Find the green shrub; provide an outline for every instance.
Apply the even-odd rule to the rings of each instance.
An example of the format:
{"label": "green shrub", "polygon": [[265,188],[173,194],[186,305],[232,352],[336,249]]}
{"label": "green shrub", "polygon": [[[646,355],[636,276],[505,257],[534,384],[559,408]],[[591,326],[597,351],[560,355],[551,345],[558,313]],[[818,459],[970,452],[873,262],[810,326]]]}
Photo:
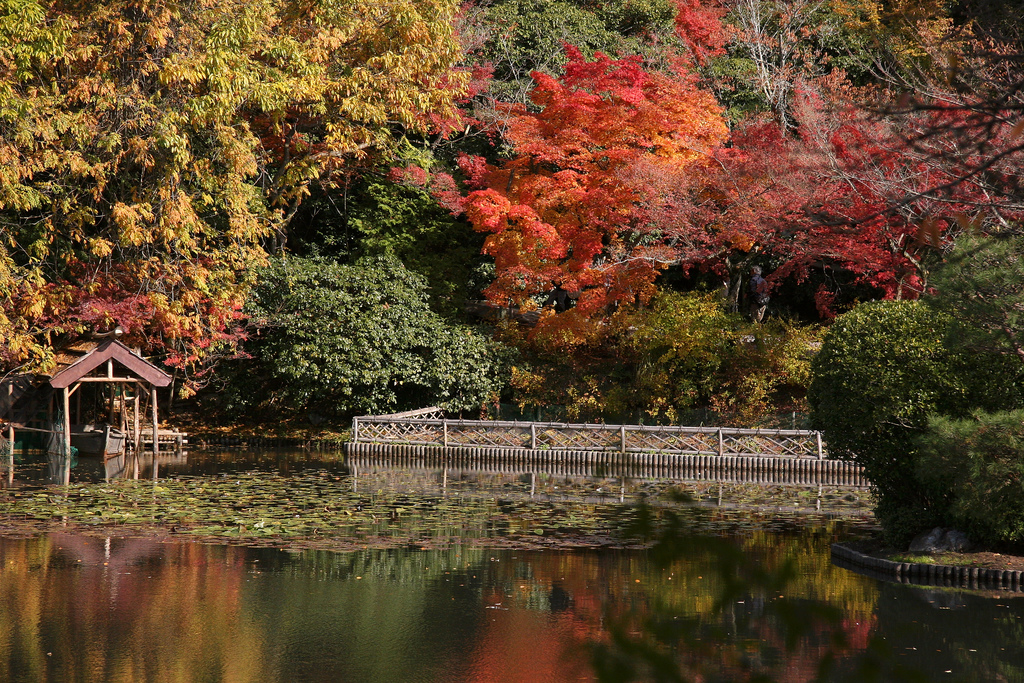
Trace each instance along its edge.
{"label": "green shrub", "polygon": [[957,352],[960,376],[967,379],[967,403],[971,408],[994,412],[1024,406],[1024,236],[980,237],[969,235],[960,238],[942,266],[933,274],[932,283],[937,290],[925,303],[953,319],[945,340],[946,347]]}
{"label": "green shrub", "polygon": [[810,379],[810,364],[820,332],[819,327],[796,325],[784,320],[772,319],[760,325],[751,325],[744,319],[733,331],[728,354],[716,379],[717,386],[710,404],[721,414],[729,415],[729,422],[741,426],[757,426],[769,415],[794,411],[805,412],[805,397]]}
{"label": "green shrub", "polygon": [[876,514],[890,541],[900,543],[941,520],[947,503],[944,489],[922,487],[916,476],[915,436],[927,428],[929,414],[956,412],[966,393],[956,372],[953,356],[942,345],[949,319],[916,302],[885,301],[865,304],[838,318],[823,338],[822,348],[812,362],[812,380],[808,395],[813,425],[823,431],[832,456],[852,458],[862,465],[878,496]]}
{"label": "green shrub", "polygon": [[1024,410],[992,413],[976,412],[968,419],[936,417],[930,420],[928,432],[919,438],[918,478],[930,486],[946,488],[952,492],[945,523],[966,532],[976,541],[990,545],[1024,547]]}
{"label": "green shrub", "polygon": [[621,311],[613,320],[614,355],[619,361],[619,375],[608,390],[606,400],[609,406],[624,412],[639,412],[675,421],[680,411],[706,404],[715,391],[717,376],[728,354],[728,343],[735,322],[722,308],[721,304],[714,295],[665,291],[658,294],[647,308]]}
{"label": "green shrub", "polygon": [[[278,258],[261,274],[248,308],[255,330],[245,348],[254,357],[235,373],[233,385],[239,388],[230,399],[236,410],[252,411],[267,408],[289,411],[311,411],[327,416],[388,412],[437,404],[449,410],[477,409],[498,396],[505,374],[504,351],[469,327],[451,324],[429,309],[424,278],[404,268],[400,262],[386,258],[368,258],[346,266],[324,259]],[[253,380],[262,386],[254,391]]]}
{"label": "green shrub", "polygon": [[629,318],[630,329],[635,330],[620,345],[620,356],[635,359],[637,364],[636,392],[646,398],[646,410],[652,414],[657,409],[674,421],[679,413],[695,406],[708,406],[729,422],[751,427],[767,415],[785,408],[793,409],[794,394],[802,398],[809,380],[809,363],[817,328],[796,326],[780,320],[771,320],[762,325],[754,325],[739,315],[726,313],[719,298],[712,294],[662,292],[647,311],[641,311]]}
{"label": "green shrub", "polygon": [[1017,363],[1016,373],[1024,369],[1024,235],[1010,234],[986,237],[970,235],[960,237],[942,267],[934,274],[932,283],[938,292],[928,300],[932,306],[951,315],[957,323],[947,341],[947,346],[968,349],[976,353],[1004,355]]}
{"label": "green shrub", "polygon": [[780,412],[803,411],[803,398],[809,378],[809,362],[819,328],[774,320],[755,326],[739,315],[726,313],[718,296],[707,293],[662,291],[645,306],[621,307],[615,314],[597,324],[573,347],[522,341],[525,361],[513,369],[512,383],[519,406],[564,406],[566,420],[647,421],[669,423],[698,419],[703,423],[712,413],[715,423],[754,426]]}

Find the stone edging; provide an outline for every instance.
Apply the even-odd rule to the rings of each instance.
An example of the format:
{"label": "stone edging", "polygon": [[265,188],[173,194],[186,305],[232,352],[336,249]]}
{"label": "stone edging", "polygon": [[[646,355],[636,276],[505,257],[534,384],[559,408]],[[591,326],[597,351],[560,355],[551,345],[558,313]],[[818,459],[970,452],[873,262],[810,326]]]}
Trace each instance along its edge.
{"label": "stone edging", "polygon": [[831,549],[832,564],[875,578],[906,584],[957,587],[979,590],[1024,591],[1024,571],[901,562],[896,562],[863,554],[840,544],[832,544]]}

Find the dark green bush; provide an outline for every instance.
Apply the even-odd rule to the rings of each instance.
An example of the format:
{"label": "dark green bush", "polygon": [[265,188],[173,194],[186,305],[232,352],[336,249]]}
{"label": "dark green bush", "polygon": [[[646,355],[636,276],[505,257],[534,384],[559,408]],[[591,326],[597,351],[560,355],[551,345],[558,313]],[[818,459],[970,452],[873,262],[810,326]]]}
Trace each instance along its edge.
{"label": "dark green bush", "polygon": [[960,237],[942,267],[934,274],[932,283],[938,292],[928,300],[930,305],[951,315],[956,323],[946,345],[988,355],[1004,355],[1016,362],[1024,370],[1024,235],[1009,234],[989,237],[969,236]]}
{"label": "dark green bush", "polygon": [[947,331],[945,346],[956,352],[961,365],[957,374],[969,379],[967,403],[971,408],[994,412],[1024,406],[1024,236],[979,237],[971,235],[960,238],[942,266],[933,275],[932,282],[937,291],[925,300],[929,306],[949,316],[953,321]]}
{"label": "dark green bush", "polygon": [[[235,372],[233,407],[248,412],[271,408],[288,412],[308,411],[327,416],[388,412],[437,404],[449,410],[477,409],[497,396],[505,377],[504,351],[469,327],[449,323],[429,309],[424,279],[390,258],[366,258],[353,265],[341,265],[325,259],[278,258],[261,274],[248,310],[256,330],[245,347],[253,358]],[[262,386],[256,391],[252,386],[254,380]]]}
{"label": "dark green bush", "polygon": [[822,348],[812,362],[812,379],[808,396],[813,424],[824,432],[832,456],[852,458],[862,465],[878,496],[876,514],[890,541],[901,543],[922,529],[939,523],[947,503],[944,489],[923,487],[917,478],[915,436],[926,430],[929,414],[957,412],[967,392],[955,368],[958,362],[942,345],[949,319],[916,302],[886,301],[863,304],[837,319],[823,339]]}
{"label": "dark green bush", "polygon": [[1024,410],[991,413],[977,412],[967,419],[936,417],[930,420],[928,432],[918,438],[919,457],[918,478],[930,486],[947,488],[952,493],[945,524],[966,531],[974,540],[993,547],[1024,547]]}

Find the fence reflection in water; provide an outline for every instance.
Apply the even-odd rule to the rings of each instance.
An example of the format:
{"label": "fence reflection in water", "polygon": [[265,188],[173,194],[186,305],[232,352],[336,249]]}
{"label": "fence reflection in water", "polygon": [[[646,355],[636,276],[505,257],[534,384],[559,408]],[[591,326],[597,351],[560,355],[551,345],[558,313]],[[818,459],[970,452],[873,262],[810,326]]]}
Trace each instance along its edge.
{"label": "fence reflection in water", "polygon": [[589,451],[508,449],[424,446],[351,442],[344,449],[350,465],[368,467],[398,467],[420,469],[520,474],[539,473],[561,476],[604,477],[625,477],[641,479],[669,479],[815,486],[819,485],[867,488],[868,484],[859,467],[847,461],[775,457],[716,456],[664,453],[616,453]]}

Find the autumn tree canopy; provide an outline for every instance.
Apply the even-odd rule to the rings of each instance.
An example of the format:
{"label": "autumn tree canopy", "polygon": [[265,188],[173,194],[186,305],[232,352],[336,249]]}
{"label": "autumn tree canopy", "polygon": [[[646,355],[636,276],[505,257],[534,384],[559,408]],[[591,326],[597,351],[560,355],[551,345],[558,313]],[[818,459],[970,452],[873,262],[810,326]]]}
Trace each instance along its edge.
{"label": "autumn tree canopy", "polygon": [[58,1],[0,0],[0,371],[45,366],[54,347],[78,335],[122,325],[130,343],[160,356],[196,386],[204,369],[243,340],[244,303],[268,253],[325,257],[345,264],[362,255],[385,254],[428,277],[433,309],[458,317],[464,297],[483,288],[494,303],[536,306],[551,292],[576,302],[569,315],[542,315],[538,329],[566,330],[604,354],[608,311],[629,309],[641,318],[655,293],[727,283],[737,305],[753,263],[764,267],[769,284],[804,298],[800,314],[828,317],[857,299],[913,297],[928,291],[928,274],[962,232],[1012,230],[1022,219],[1020,156],[1023,152],[1019,34],[1012,11],[983,23],[979,2],[962,3],[956,16],[945,2],[723,0],[516,0],[458,5],[457,0],[311,0]]}
{"label": "autumn tree canopy", "polygon": [[475,228],[489,234],[483,251],[496,259],[497,276],[488,293],[494,300],[520,303],[532,295],[558,287],[579,294],[579,309],[584,312],[593,312],[610,303],[648,298],[658,270],[675,258],[671,238],[643,203],[642,177],[697,165],[725,140],[727,129],[712,95],[700,89],[685,72],[670,74],[646,70],[637,58],[615,60],[600,54],[590,62],[571,46],[565,73],[559,80],[537,72],[533,101],[536,111],[518,108],[508,123],[507,137],[515,148],[514,156],[499,167],[464,164],[477,188],[467,199],[466,211]]}
{"label": "autumn tree canopy", "polygon": [[280,245],[308,183],[389,145],[397,132],[423,130],[452,112],[462,77],[452,69],[460,53],[451,28],[454,3],[448,0],[385,0],[376,3],[324,0],[298,4],[281,0],[187,0],[183,2],[112,0],[86,3],[0,0],[0,366],[45,365],[50,344],[62,335],[121,324],[131,343],[166,354],[168,363],[187,370],[237,336],[232,327],[241,307],[249,269],[262,261],[269,239]]}

